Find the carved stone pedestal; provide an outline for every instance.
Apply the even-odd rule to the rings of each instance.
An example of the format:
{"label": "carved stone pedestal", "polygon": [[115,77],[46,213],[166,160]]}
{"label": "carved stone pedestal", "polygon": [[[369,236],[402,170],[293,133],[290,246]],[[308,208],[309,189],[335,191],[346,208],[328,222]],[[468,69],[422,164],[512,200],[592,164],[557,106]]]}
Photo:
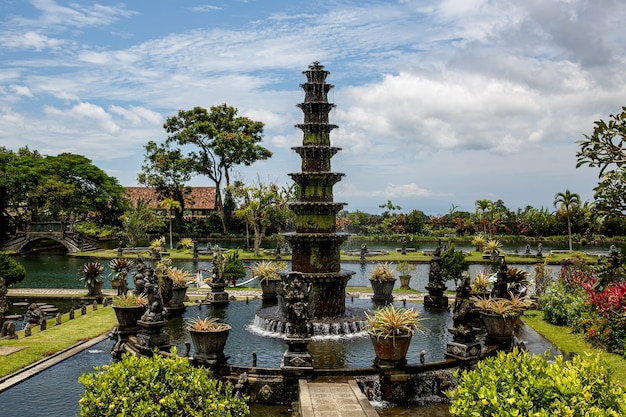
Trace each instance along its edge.
{"label": "carved stone pedestal", "polygon": [[448,297],[444,295],[445,287],[437,287],[425,286],[429,293],[424,298],[424,306],[431,309],[438,310],[446,310],[449,308],[448,301]]}
{"label": "carved stone pedestal", "polygon": [[208,293],[205,302],[216,305],[224,305],[229,303],[229,294],[223,289],[226,287],[226,283],[208,283],[211,288],[211,292]]}
{"label": "carved stone pedestal", "polygon": [[167,324],[167,320],[152,322],[147,322],[139,319],[138,324],[140,329],[136,336],[136,342],[137,348],[144,352],[152,352],[155,348],[159,350],[168,350],[170,346],[169,335],[162,330]]}
{"label": "carved stone pedestal", "polygon": [[286,337],[285,342],[288,346],[288,347],[283,356],[281,364],[281,370],[305,374],[313,371],[312,360],[312,355],[308,349],[308,345],[312,339],[308,338],[298,338]]}

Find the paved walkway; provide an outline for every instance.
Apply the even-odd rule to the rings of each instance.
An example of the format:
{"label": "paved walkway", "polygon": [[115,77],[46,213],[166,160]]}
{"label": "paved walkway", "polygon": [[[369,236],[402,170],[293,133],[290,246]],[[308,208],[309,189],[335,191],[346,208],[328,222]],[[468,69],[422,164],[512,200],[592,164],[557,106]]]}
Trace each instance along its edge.
{"label": "paved walkway", "polygon": [[355,380],[345,382],[321,383],[309,382],[305,380],[299,380],[299,387],[300,413],[301,417],[377,417],[378,414],[371,405],[364,394],[360,390]]}

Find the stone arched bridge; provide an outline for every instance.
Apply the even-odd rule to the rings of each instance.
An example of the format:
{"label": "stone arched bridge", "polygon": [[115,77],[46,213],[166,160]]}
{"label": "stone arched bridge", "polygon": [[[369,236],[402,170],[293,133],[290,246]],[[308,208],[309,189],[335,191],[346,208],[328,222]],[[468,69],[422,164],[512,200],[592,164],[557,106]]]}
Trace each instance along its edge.
{"label": "stone arched bridge", "polygon": [[99,250],[95,241],[80,233],[55,230],[52,228],[48,230],[29,230],[25,232],[19,232],[15,235],[1,247],[1,251],[13,251],[20,252],[30,244],[40,240],[53,240],[58,242],[64,246],[69,253],[82,252],[89,252]]}

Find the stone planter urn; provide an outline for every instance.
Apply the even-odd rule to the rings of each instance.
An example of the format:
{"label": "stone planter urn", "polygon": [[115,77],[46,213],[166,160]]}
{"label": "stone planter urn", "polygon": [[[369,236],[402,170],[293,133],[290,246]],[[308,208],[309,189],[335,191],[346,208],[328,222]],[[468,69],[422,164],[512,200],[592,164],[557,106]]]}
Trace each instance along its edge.
{"label": "stone planter urn", "polygon": [[396,280],[397,279],[387,280],[380,280],[370,279],[370,281],[374,294],[372,297],[372,300],[385,302],[392,301],[393,297],[392,293]]}
{"label": "stone planter urn", "polygon": [[278,284],[282,281],[278,280],[261,280],[262,298],[265,301],[273,301],[277,299],[278,293]]}
{"label": "stone planter urn", "polygon": [[186,294],[188,287],[172,287],[172,295],[166,306],[169,311],[178,311],[186,309],[184,303],[186,296]]}
{"label": "stone planter urn", "polygon": [[102,295],[102,287],[104,282],[99,280],[95,280],[93,284],[94,285],[87,285],[88,295],[89,296],[98,296]]}
{"label": "stone planter urn", "polygon": [[412,339],[413,335],[398,335],[391,337],[386,337],[370,333],[370,338],[372,342],[376,356],[374,363],[378,365],[389,366],[398,366],[406,363],[406,355]]}
{"label": "stone planter urn", "polygon": [[113,309],[114,309],[119,326],[118,325],[118,330],[122,332],[136,333],[138,329],[137,321],[140,320],[146,309],[144,306],[117,306],[113,305]]}
{"label": "stone planter urn", "polygon": [[495,314],[481,311],[480,314],[481,318],[486,330],[488,338],[497,342],[507,342],[512,340],[514,335],[515,326],[518,316],[504,316],[500,314]]}
{"label": "stone planter urn", "polygon": [[226,362],[226,357],[224,353],[224,348],[231,329],[229,325],[227,329],[215,331],[207,330],[200,330],[188,329],[191,337],[194,350],[193,358],[198,361],[206,363],[210,365]]}
{"label": "stone planter urn", "polygon": [[400,283],[400,288],[403,289],[410,289],[410,283],[411,275],[399,275]]}

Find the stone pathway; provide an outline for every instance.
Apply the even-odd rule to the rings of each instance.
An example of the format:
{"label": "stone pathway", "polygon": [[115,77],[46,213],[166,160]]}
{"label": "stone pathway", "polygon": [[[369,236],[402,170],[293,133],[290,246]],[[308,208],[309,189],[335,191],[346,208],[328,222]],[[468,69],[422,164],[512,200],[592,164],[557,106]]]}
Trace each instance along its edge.
{"label": "stone pathway", "polygon": [[300,413],[301,417],[377,417],[378,414],[371,405],[364,394],[360,390],[355,380],[344,382],[320,383],[299,380],[299,391]]}

